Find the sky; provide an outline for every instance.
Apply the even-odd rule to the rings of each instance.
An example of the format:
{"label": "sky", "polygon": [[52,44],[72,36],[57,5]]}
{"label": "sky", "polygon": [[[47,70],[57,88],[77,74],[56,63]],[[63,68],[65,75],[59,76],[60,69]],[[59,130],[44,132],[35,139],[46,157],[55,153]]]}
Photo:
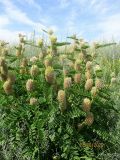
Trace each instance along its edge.
{"label": "sky", "polygon": [[93,41],[101,39],[110,39],[114,38],[116,40],[120,40],[120,0],[0,0],[0,40],[5,40],[9,42],[13,42],[16,41],[19,33],[23,33],[27,35],[31,35],[35,29],[37,38],[43,36],[42,29],[54,29],[55,33],[60,41],[64,39],[69,35],[76,34],[80,37],[84,38],[88,41]]}

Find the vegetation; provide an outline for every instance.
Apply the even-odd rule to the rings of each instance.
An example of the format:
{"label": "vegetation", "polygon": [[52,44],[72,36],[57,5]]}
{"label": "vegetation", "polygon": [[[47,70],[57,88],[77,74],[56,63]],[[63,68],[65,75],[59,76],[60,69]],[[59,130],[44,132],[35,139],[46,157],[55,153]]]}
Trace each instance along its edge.
{"label": "vegetation", "polygon": [[[104,44],[94,43],[91,45],[82,39],[79,39],[74,35],[68,38],[71,42],[58,42],[57,39],[52,30],[48,31],[43,31],[49,36],[49,42],[47,45],[42,38],[36,43],[31,40],[27,40],[23,35],[19,35],[19,44],[13,48],[9,48],[7,43],[1,41],[0,52],[0,75],[1,79],[0,84],[0,145],[1,150],[0,156],[4,160],[81,160],[79,159],[88,160],[120,158],[120,151],[119,147],[120,143],[118,139],[120,135],[119,130],[119,122],[120,91],[119,87],[120,83],[120,63],[119,54],[113,53],[119,50],[119,45],[115,43],[110,43]],[[28,51],[34,51],[32,56],[30,56]],[[108,55],[109,51],[113,54]]]}

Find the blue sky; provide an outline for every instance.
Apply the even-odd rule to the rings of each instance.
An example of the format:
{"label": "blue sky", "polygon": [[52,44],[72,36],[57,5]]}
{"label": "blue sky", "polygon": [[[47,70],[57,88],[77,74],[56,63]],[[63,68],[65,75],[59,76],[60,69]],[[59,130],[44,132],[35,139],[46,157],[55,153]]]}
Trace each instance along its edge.
{"label": "blue sky", "polygon": [[86,40],[91,41],[91,40],[108,39],[114,37],[114,39],[119,40],[120,38],[120,0],[0,0],[0,38],[9,41],[15,41],[19,32],[24,33],[30,35],[33,30],[36,30],[36,36],[42,36],[41,28],[42,29],[52,28],[55,32],[59,39],[59,40],[63,40],[66,36],[71,35],[75,33],[80,37],[84,37]]}

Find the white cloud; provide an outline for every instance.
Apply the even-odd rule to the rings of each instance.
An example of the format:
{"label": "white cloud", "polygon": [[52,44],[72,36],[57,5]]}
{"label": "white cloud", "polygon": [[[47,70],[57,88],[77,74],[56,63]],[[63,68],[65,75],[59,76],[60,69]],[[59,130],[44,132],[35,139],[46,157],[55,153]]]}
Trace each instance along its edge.
{"label": "white cloud", "polygon": [[64,9],[65,8],[69,6],[70,5],[70,1],[72,0],[58,0],[59,4],[60,4],[60,8]]}
{"label": "white cloud", "polygon": [[116,14],[109,16],[106,17],[98,23],[97,27],[100,32],[102,37],[109,38],[113,37],[112,36],[116,39],[120,39],[120,13]]}
{"label": "white cloud", "polygon": [[7,16],[5,15],[0,15],[0,28],[2,28],[10,23],[10,22]]}
{"label": "white cloud", "polygon": [[31,26],[34,28],[38,27],[41,28],[45,28],[47,27],[42,24],[41,23],[32,21],[27,15],[26,13],[21,11],[18,7],[8,0],[3,0],[5,1],[0,1],[0,4],[1,2],[4,6],[5,11],[6,15],[8,18],[17,22]]}

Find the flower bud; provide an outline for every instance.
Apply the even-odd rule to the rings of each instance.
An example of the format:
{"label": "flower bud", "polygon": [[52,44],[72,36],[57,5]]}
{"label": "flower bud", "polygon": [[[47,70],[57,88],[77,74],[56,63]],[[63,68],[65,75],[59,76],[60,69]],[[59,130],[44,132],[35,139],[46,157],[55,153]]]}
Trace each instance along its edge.
{"label": "flower bud", "polygon": [[33,91],[35,87],[35,84],[33,80],[31,79],[29,79],[26,83],[26,90],[29,91]]}
{"label": "flower bud", "polygon": [[91,126],[93,124],[94,120],[94,116],[92,112],[89,112],[86,117],[84,122],[85,122],[86,125]]}
{"label": "flower bud", "polygon": [[48,66],[52,66],[52,59],[45,59],[44,62],[45,67],[47,68]]}
{"label": "flower bud", "polygon": [[81,79],[81,75],[82,74],[78,73],[76,74],[75,74],[74,78],[74,82],[78,84],[79,84]]}
{"label": "flower bud", "polygon": [[52,67],[48,66],[45,71],[45,78],[48,83],[53,84],[55,82],[55,78],[54,69]]}
{"label": "flower bud", "polygon": [[13,90],[12,85],[10,81],[6,81],[3,85],[3,88],[6,94],[8,95],[13,93]]}
{"label": "flower bud", "polygon": [[90,70],[92,67],[92,62],[90,61],[89,60],[86,64],[86,70]]}
{"label": "flower bud", "polygon": [[88,70],[85,72],[85,76],[87,80],[90,79],[91,79],[91,74],[90,70]]}
{"label": "flower bud", "polygon": [[92,87],[91,92],[91,94],[94,98],[96,96],[97,92],[97,88],[96,87]]}
{"label": "flower bud", "polygon": [[53,30],[51,28],[49,31],[48,29],[48,34],[51,35],[53,34]]}
{"label": "flower bud", "polygon": [[72,84],[72,80],[71,77],[67,77],[65,78],[64,79],[64,89],[70,88]]}
{"label": "flower bud", "polygon": [[91,89],[93,85],[93,79],[88,79],[85,84],[85,90],[91,90]]}
{"label": "flower bud", "polygon": [[21,63],[21,67],[26,67],[28,64],[28,60],[25,58],[24,57]]}
{"label": "flower bud", "polygon": [[31,76],[37,76],[39,73],[39,69],[37,65],[32,65],[31,70],[30,68],[30,72]]}
{"label": "flower bud", "polygon": [[50,38],[51,44],[55,44],[57,41],[57,37],[53,35],[51,35]]}
{"label": "flower bud", "polygon": [[89,112],[91,108],[91,103],[90,99],[86,98],[83,100],[83,111],[85,112]]}
{"label": "flower bud", "polygon": [[30,105],[37,105],[38,104],[38,100],[36,98],[32,97],[31,99],[30,97]]}
{"label": "flower bud", "polygon": [[35,56],[34,56],[30,58],[30,62],[36,63],[34,62],[38,61],[38,58]]}
{"label": "flower bud", "polygon": [[42,47],[43,45],[43,39],[39,39],[38,44],[39,47]]}
{"label": "flower bud", "polygon": [[81,67],[81,61],[80,60],[76,60],[74,65],[74,69],[77,71],[80,71]]}
{"label": "flower bud", "polygon": [[95,86],[98,90],[99,89],[103,88],[103,83],[101,79],[97,78],[96,78],[95,82]]}
{"label": "flower bud", "polygon": [[65,91],[61,90],[59,90],[58,93],[58,97],[57,98],[60,104],[60,107],[62,108],[60,108],[62,113],[63,112],[66,110],[66,96]]}

